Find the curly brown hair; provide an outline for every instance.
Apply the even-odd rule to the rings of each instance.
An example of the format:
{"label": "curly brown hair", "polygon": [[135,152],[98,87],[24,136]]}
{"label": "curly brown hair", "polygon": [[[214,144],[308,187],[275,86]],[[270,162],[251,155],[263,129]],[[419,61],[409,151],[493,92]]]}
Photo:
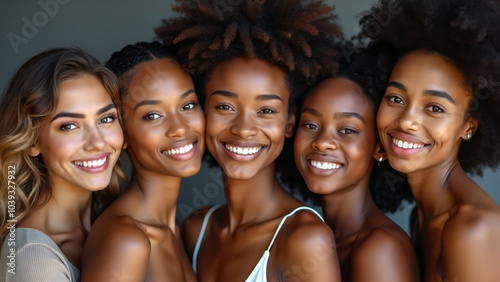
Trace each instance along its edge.
{"label": "curly brown hair", "polygon": [[474,96],[468,110],[468,117],[472,116],[479,122],[479,126],[473,138],[461,144],[458,156],[461,165],[466,172],[481,175],[484,167],[496,168],[500,163],[500,128],[498,124],[500,120],[500,17],[500,5],[499,1],[483,0],[452,0],[448,1],[436,0],[381,0],[373,7],[364,13],[360,21],[362,31],[357,38],[367,44],[368,52],[376,58],[379,78],[386,83],[397,60],[407,53],[419,49],[440,54],[450,60],[460,70],[474,91]]}

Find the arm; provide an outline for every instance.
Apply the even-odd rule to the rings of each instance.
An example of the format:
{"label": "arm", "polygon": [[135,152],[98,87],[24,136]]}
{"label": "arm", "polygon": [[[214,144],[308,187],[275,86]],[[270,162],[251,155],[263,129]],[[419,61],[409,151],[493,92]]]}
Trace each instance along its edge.
{"label": "arm", "polygon": [[[276,240],[276,244],[271,251],[271,256],[275,255],[277,259],[282,277],[284,281],[340,281],[340,269],[336,250],[335,239],[333,233],[329,227],[315,216],[302,211],[302,213],[291,219],[289,224],[282,229]],[[310,217],[305,223],[304,216]]]}
{"label": "arm", "polygon": [[108,227],[97,229],[92,228],[85,244],[82,260],[82,281],[144,281],[146,276],[151,246],[148,238],[143,231],[131,223],[121,223],[119,222]]}
{"label": "arm", "polygon": [[354,247],[351,258],[350,271],[351,282],[388,282],[392,281],[396,282],[405,281],[420,281],[420,271],[417,257],[413,247],[409,239],[405,234],[398,234],[394,231],[386,228],[380,228],[373,231],[358,243]]}
{"label": "arm", "polygon": [[460,207],[456,215],[449,219],[443,228],[442,239],[442,278],[450,282],[458,281],[462,282],[473,281],[500,281],[500,270],[498,266],[498,261],[500,261],[500,222],[498,214],[477,210],[472,207]]}

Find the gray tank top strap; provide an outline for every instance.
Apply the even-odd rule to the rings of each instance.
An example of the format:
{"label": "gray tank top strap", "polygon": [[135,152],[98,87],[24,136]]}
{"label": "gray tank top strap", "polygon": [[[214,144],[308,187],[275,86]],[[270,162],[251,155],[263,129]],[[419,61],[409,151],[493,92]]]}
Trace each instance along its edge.
{"label": "gray tank top strap", "polygon": [[192,263],[192,267],[195,273],[197,272],[197,267],[196,260],[197,262],[197,257],[201,244],[203,240],[204,234],[210,218],[212,214],[216,209],[220,207],[221,206],[217,205],[209,209],[204,218],[196,244],[193,253]]}
{"label": "gray tank top strap", "polygon": [[306,206],[302,206],[297,208],[288,214],[284,216],[279,225],[267,249],[269,252],[279,232],[287,218],[288,218],[293,215],[297,212],[301,210],[308,210],[314,213],[315,214],[324,222],[324,220],[320,214],[315,210],[311,208]]}

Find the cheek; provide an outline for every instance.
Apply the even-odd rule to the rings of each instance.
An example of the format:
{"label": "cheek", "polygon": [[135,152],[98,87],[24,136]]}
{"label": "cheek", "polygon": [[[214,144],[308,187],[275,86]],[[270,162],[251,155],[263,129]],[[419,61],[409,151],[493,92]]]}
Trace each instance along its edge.
{"label": "cheek", "polygon": [[121,150],[122,145],[123,147],[124,139],[123,132],[119,124],[119,123],[116,122],[116,124],[112,124],[114,125],[102,132],[105,137],[106,143],[107,143],[113,148],[117,150]]}
{"label": "cheek", "polygon": [[189,119],[189,124],[191,128],[198,133],[199,133],[202,135],[204,135],[206,126],[205,117],[203,113],[199,113]]}
{"label": "cheek", "polygon": [[42,148],[41,153],[44,160],[48,165],[51,163],[61,161],[69,161],[77,154],[78,150],[82,148],[83,144],[81,136],[77,135],[71,135],[69,134],[65,136],[47,136],[41,140]]}

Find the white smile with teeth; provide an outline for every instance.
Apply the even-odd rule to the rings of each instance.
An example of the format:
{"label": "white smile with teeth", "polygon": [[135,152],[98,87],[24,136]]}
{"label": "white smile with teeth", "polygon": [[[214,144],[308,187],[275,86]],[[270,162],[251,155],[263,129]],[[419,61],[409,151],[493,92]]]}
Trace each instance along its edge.
{"label": "white smile with teeth", "polygon": [[92,168],[99,167],[106,163],[107,157],[105,157],[103,158],[98,160],[88,161],[76,161],[72,163],[74,164],[81,167]]}
{"label": "white smile with teeth", "polygon": [[311,160],[310,159],[310,163],[313,167],[324,170],[331,170],[340,168],[343,165],[334,163],[328,162],[322,162]]}
{"label": "white smile with teeth", "polygon": [[405,149],[416,149],[425,147],[425,144],[418,144],[405,141],[399,140],[395,138],[393,138],[393,142],[397,147]]}
{"label": "white smile with teeth", "polygon": [[190,151],[194,148],[194,146],[193,144],[189,144],[182,147],[168,150],[164,151],[161,152],[166,155],[171,155],[184,154]]}
{"label": "white smile with teeth", "polygon": [[241,155],[251,155],[255,154],[261,150],[263,148],[261,147],[238,147],[225,144],[225,148],[234,153]]}

